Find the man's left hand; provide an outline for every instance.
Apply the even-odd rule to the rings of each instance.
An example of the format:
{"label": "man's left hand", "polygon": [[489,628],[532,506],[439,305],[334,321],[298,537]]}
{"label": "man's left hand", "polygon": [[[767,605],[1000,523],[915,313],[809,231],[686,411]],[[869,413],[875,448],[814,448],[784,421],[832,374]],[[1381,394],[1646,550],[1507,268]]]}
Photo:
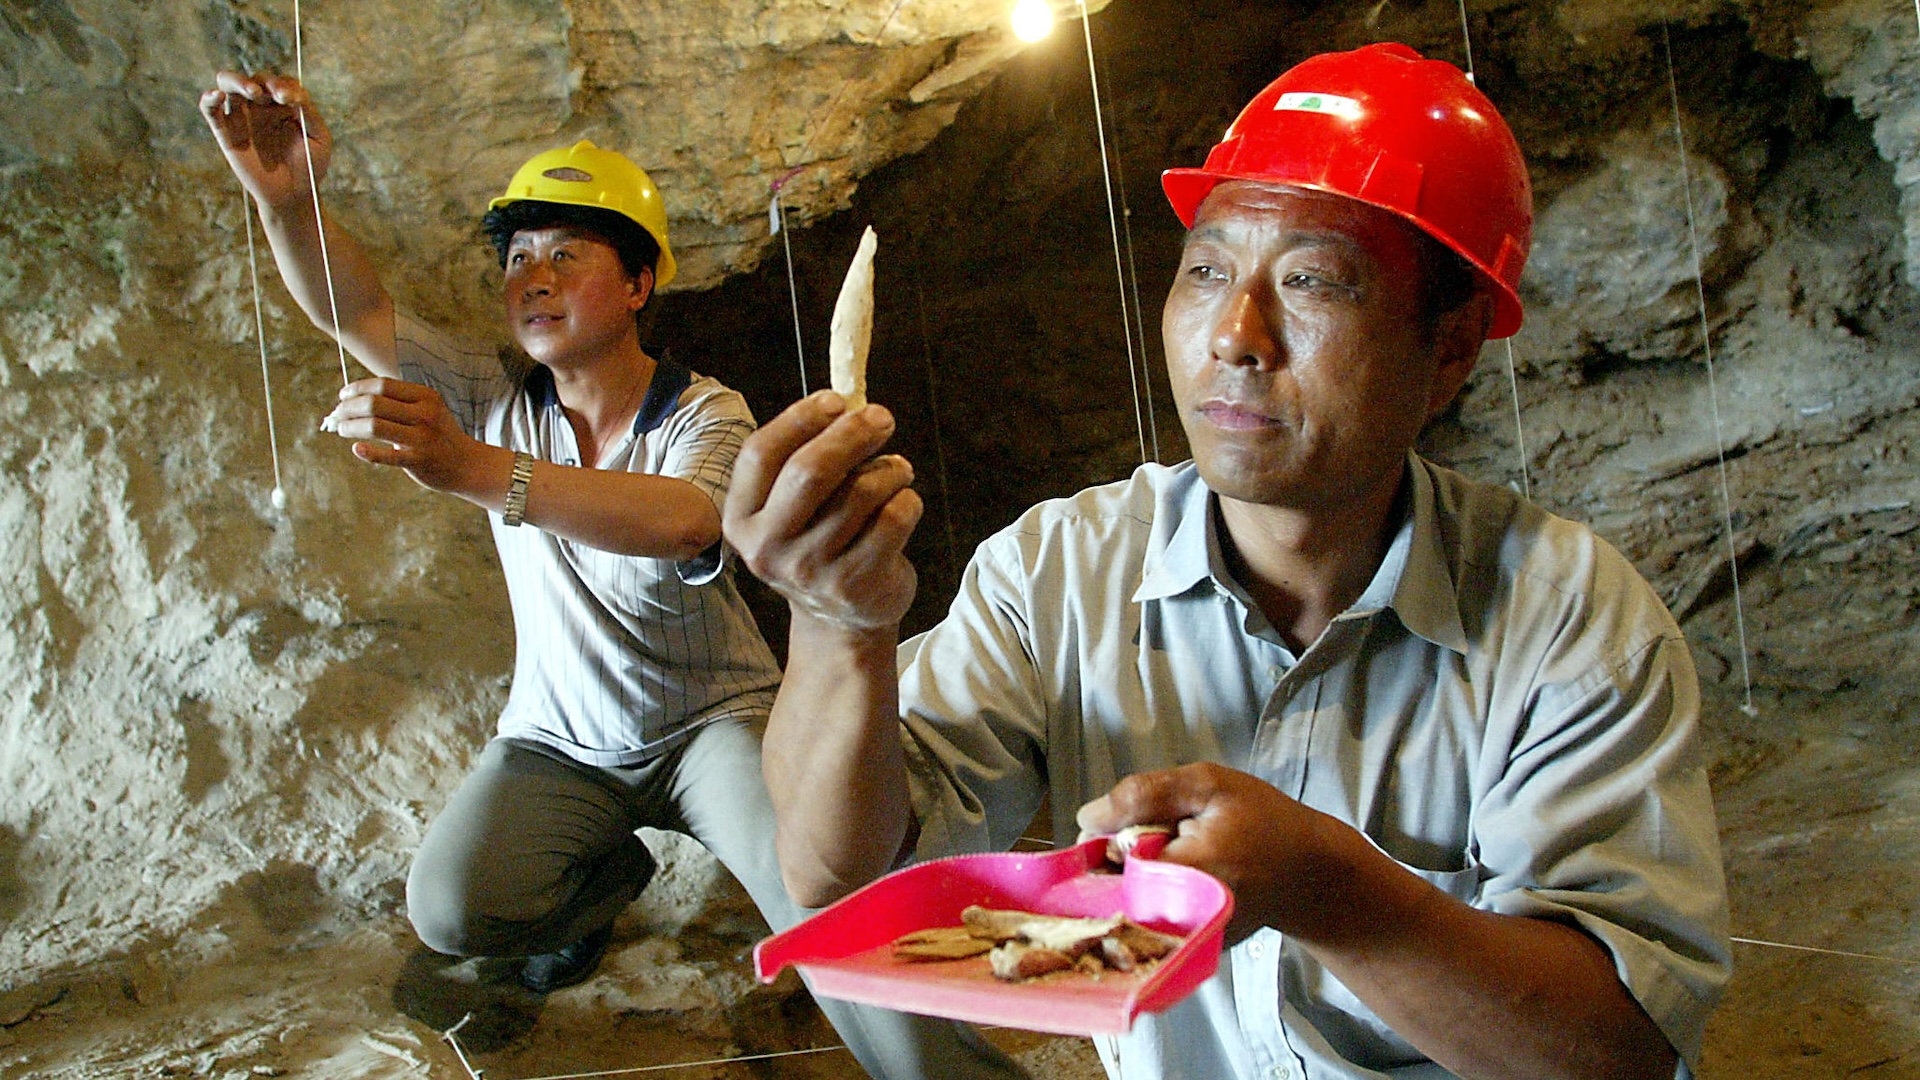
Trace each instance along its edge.
{"label": "man's left hand", "polygon": [[1235,895],[1235,912],[1227,931],[1228,943],[1236,943],[1266,925],[1291,933],[1320,922],[1340,908],[1348,883],[1340,880],[1328,846],[1353,837],[1353,831],[1335,819],[1303,805],[1252,775],[1209,762],[1124,777],[1108,794],[1081,807],[1075,816],[1084,838],[1113,833],[1136,823],[1172,825],[1176,833],[1158,858],[1204,870],[1229,887]]}

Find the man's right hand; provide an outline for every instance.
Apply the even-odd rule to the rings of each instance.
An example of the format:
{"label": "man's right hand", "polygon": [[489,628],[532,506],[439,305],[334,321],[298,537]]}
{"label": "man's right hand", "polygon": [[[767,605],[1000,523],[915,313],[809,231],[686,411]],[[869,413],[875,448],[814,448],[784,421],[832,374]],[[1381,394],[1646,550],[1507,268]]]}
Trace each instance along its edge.
{"label": "man's right hand", "polygon": [[797,621],[806,617],[845,631],[893,630],[904,617],[916,591],[916,573],[903,551],[924,507],[910,486],[914,471],[900,455],[875,456],[894,431],[893,416],[876,404],[848,414],[841,396],[822,390],[796,403],[748,438],[739,455],[723,513],[723,531],[748,568],[788,600]]}
{"label": "man's right hand", "polygon": [[[200,109],[234,172],[259,203],[276,208],[311,197],[307,153],[312,155],[313,178],[324,177],[330,158],[332,137],[304,86],[291,77],[266,72],[253,76],[223,70],[216,75],[216,87],[201,94]],[[303,138],[302,112],[306,118]]]}

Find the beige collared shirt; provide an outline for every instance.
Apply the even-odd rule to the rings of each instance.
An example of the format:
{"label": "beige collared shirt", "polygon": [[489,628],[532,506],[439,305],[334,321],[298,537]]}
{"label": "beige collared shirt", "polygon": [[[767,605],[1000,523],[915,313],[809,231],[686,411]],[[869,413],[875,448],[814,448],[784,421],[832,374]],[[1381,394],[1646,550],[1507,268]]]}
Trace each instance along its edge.
{"label": "beige collared shirt", "polygon": [[[1224,569],[1212,497],[1192,466],[1142,466],[1130,479],[1038,506],[977,550],[946,620],[900,647],[903,713],[924,857],[1009,848],[1050,793],[1055,837],[1075,836],[1074,810],[1132,773],[1209,760],[1244,771],[1357,828],[1409,870],[1482,910],[1570,920],[1610,949],[1622,980],[1688,1060],[1696,1057],[1705,1020],[1730,971],[1725,888],[1706,773],[1695,738],[1698,687],[1686,642],[1653,591],[1618,552],[1584,527],[1550,515],[1510,493],[1409,457],[1410,512],[1364,595],[1296,657]],[[1231,949],[1214,980],[1166,1013],[1144,1019],[1118,1045],[1127,1078],[1445,1077],[1285,936],[1268,928]]]}

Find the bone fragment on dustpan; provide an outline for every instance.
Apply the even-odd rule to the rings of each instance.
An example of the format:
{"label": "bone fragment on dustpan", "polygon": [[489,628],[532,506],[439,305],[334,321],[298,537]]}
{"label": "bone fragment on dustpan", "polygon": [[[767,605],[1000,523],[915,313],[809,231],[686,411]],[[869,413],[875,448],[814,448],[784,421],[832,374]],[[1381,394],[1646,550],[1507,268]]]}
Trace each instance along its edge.
{"label": "bone fragment on dustpan", "polygon": [[1169,826],[1161,824],[1130,825],[1109,838],[1106,851],[1106,857],[1109,862],[1116,864],[1124,864],[1127,859],[1146,837],[1154,835],[1172,837],[1173,829]]}
{"label": "bone fragment on dustpan", "polygon": [[1121,915],[1099,918],[1055,916],[1023,911],[985,908],[975,905],[962,912],[963,926],[929,928],[903,935],[894,942],[893,954],[902,960],[929,961],[962,959],[986,952],[994,976],[1013,983],[1066,970],[1096,975],[1106,971],[1129,972],[1161,959],[1180,945],[1182,938],[1145,927]]}
{"label": "bone fragment on dustpan", "polygon": [[846,398],[849,413],[866,405],[866,369],[873,319],[873,259],[877,245],[876,235],[870,225],[864,231],[838,297],[830,326],[829,356],[832,389]]}

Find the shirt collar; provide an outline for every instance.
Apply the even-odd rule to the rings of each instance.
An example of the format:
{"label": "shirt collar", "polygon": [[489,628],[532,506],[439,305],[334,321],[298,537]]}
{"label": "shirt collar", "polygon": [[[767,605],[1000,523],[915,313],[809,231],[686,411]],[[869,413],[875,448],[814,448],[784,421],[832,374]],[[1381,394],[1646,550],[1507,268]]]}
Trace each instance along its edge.
{"label": "shirt collar", "polygon": [[[1390,607],[1410,632],[1447,649],[1464,653],[1467,644],[1452,578],[1445,557],[1434,488],[1428,464],[1410,452],[1406,461],[1411,505],[1366,590],[1340,618],[1365,618]],[[1211,579],[1224,592],[1234,592],[1216,534],[1215,496],[1200,479],[1196,468],[1189,462],[1173,471],[1170,484],[1156,495],[1153,531],[1140,585],[1132,596],[1135,603],[1180,595]]]}
{"label": "shirt collar", "polygon": [[[667,357],[656,359],[656,368],[643,401],[634,418],[632,434],[637,437],[647,434],[658,428],[677,408],[680,398],[691,384],[692,374],[688,368]],[[524,388],[531,402],[538,408],[556,408],[560,405],[551,368],[535,363],[524,381]]]}
{"label": "shirt collar", "polygon": [[1168,483],[1155,494],[1152,530],[1141,581],[1132,599],[1136,603],[1179,595],[1214,576],[1212,552],[1218,549],[1213,537],[1214,496],[1201,479],[1195,466],[1190,460],[1170,471]]}

